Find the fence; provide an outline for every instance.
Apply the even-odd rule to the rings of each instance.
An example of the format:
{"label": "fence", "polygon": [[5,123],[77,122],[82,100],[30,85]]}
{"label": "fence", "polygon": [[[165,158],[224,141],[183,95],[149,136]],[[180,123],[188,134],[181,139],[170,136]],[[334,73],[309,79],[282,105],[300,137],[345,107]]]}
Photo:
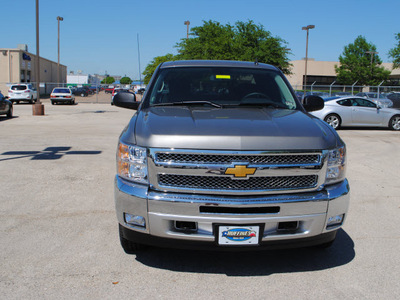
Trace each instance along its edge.
{"label": "fence", "polygon": [[333,96],[356,95],[359,93],[376,93],[379,98],[385,98],[388,93],[396,92],[400,92],[400,86],[384,86],[380,85],[376,86],[344,85],[333,85],[335,84],[327,85],[315,85],[314,84],[305,86],[299,85],[294,85],[293,88],[298,92],[304,92],[304,88],[307,94],[313,94],[325,96]]}

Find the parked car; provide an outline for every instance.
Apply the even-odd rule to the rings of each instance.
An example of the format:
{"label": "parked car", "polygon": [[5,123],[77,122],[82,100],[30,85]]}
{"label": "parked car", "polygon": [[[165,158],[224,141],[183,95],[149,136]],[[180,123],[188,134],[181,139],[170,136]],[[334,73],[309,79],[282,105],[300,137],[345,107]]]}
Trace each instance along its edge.
{"label": "parked car", "polygon": [[111,105],[114,105],[113,100],[115,95],[120,92],[129,92],[129,90],[128,89],[118,88],[114,88],[112,92]]}
{"label": "parked car", "polygon": [[0,115],[6,114],[7,118],[12,118],[13,112],[13,103],[10,101],[0,92]]}
{"label": "parked car", "polygon": [[145,88],[141,88],[137,90],[137,94],[142,95],[144,94],[145,90]]}
{"label": "parked car", "polygon": [[101,88],[96,86],[90,86],[89,89],[93,94],[101,90]]}
{"label": "parked car", "polygon": [[129,253],[135,252],[142,244],[222,250],[232,248],[243,251],[270,248],[316,246],[329,247],[346,218],[350,195],[348,182],[345,177],[346,161],[346,146],[332,127],[307,113],[324,107],[324,101],[318,96],[311,95],[304,98],[302,106],[279,68],[260,63],[204,60],[200,61],[177,61],[160,64],[153,76],[141,103],[136,102],[134,93],[117,93],[114,98],[114,105],[135,110],[134,115],[119,137],[114,195],[122,248]]}
{"label": "parked car", "polygon": [[383,108],[369,99],[354,96],[352,97],[344,97],[333,99],[326,101],[323,109],[318,111],[310,112],[315,116],[323,120],[336,129],[347,126],[353,126],[384,127],[388,127],[396,131],[400,130],[400,110],[389,108]]}
{"label": "parked car", "polygon": [[333,96],[337,96],[342,97],[349,96],[353,95],[349,92],[337,92],[333,93]]}
{"label": "parked car", "polygon": [[113,86],[109,86],[105,88],[105,93],[110,93],[111,94],[113,92],[114,88]]}
{"label": "parked car", "polygon": [[75,104],[75,96],[72,92],[70,88],[60,87],[56,87],[58,88],[54,88],[50,95],[51,104],[53,105],[57,103],[64,103]]}
{"label": "parked car", "polygon": [[83,88],[74,88],[76,89],[72,90],[72,93],[77,96],[86,97],[90,94],[89,93],[88,90],[87,90]]}
{"label": "parked car", "polygon": [[360,92],[362,93],[357,93],[356,96],[358,96],[366,98],[381,106],[382,107],[391,107],[393,106],[393,102],[389,99],[387,98],[387,94],[385,93],[379,93],[379,94],[375,92]]}
{"label": "parked car", "polygon": [[321,98],[325,99],[329,97],[330,97],[329,93],[325,92],[313,92],[310,94],[317,96],[321,97]]}
{"label": "parked car", "polygon": [[26,101],[32,104],[37,101],[37,91],[33,88],[31,84],[13,84],[8,91],[8,93],[9,101],[18,103],[21,101]]}
{"label": "parked car", "polygon": [[88,93],[88,95],[92,95],[96,92],[94,90],[90,89],[91,88],[87,86],[83,86],[82,89],[86,90]]}
{"label": "parked car", "polygon": [[392,104],[392,108],[400,108],[400,92],[392,92],[387,94],[387,98],[392,101],[393,105]]}

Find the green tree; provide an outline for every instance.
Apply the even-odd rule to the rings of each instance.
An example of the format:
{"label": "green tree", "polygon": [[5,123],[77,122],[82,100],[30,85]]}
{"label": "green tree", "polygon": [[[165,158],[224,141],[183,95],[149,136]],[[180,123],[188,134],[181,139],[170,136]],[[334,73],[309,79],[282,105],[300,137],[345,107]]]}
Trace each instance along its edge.
{"label": "green tree", "polygon": [[132,80],[128,77],[124,76],[126,77],[122,77],[120,81],[121,84],[131,84],[132,82]]}
{"label": "green tree", "polygon": [[115,82],[115,81],[114,77],[109,77],[111,76],[104,78],[101,82],[101,84],[111,84]]}
{"label": "green tree", "polygon": [[388,79],[391,72],[385,69],[381,66],[382,62],[377,53],[370,53],[372,52],[376,52],[376,46],[366,41],[365,37],[359,35],[354,42],[344,47],[344,51],[339,57],[340,65],[335,67],[338,82],[342,84],[352,84],[357,81],[357,84],[364,85],[377,85],[382,81]]}
{"label": "green tree", "polygon": [[147,84],[148,84],[152,76],[158,65],[164,62],[177,60],[176,59],[176,57],[172,54],[165,54],[167,55],[155,57],[146,67],[143,73],[144,77],[144,83]]}
{"label": "green tree", "polygon": [[258,60],[258,62],[271,64],[276,66],[282,70],[285,74],[290,74],[290,64],[287,56],[290,52],[285,41],[278,37],[273,37],[270,32],[265,30],[263,26],[254,24],[251,20],[244,22],[237,21],[234,26],[228,25],[223,25],[218,22],[209,20],[211,21],[204,21],[202,26],[191,28],[191,39],[183,39],[176,46],[178,49],[177,59],[187,60],[196,59],[226,60],[253,61]]}
{"label": "green tree", "polygon": [[393,65],[393,69],[400,68],[400,33],[396,33],[395,36],[396,41],[397,39],[397,44],[394,48],[390,49],[388,56],[392,59]]}

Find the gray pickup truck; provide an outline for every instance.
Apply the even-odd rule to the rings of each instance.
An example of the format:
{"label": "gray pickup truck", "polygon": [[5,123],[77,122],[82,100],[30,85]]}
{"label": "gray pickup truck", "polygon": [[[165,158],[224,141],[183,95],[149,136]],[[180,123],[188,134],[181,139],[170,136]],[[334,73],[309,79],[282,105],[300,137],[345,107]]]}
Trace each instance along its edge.
{"label": "gray pickup truck", "polygon": [[307,113],[324,108],[324,101],[318,96],[308,96],[300,103],[284,75],[275,67],[260,63],[225,61],[176,61],[161,64],[155,71],[141,102],[136,102],[133,93],[118,93],[113,100],[116,106],[137,110],[120,136],[117,154],[117,174],[115,178],[115,201],[121,245],[127,253],[133,253],[145,245],[152,245],[179,248],[212,249],[265,249],[312,246],[328,247],[332,244],[346,217],[349,203],[349,185],[345,177],[346,161],[346,147],[332,126]]}

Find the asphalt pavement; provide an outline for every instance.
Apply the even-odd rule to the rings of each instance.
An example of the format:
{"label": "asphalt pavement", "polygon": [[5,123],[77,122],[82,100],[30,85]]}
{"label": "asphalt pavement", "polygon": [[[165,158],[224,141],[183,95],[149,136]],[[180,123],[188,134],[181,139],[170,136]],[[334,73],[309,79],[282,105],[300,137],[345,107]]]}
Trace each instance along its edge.
{"label": "asphalt pavement", "polygon": [[333,246],[325,251],[312,248],[261,252],[208,252],[152,248],[134,255],[125,254],[119,243],[117,219],[114,212],[113,183],[115,172],[115,154],[119,134],[133,115],[132,111],[111,106],[107,97],[100,101],[78,101],[78,105],[52,105],[44,99],[45,116],[32,116],[32,105],[14,105],[14,118],[10,119],[0,116],[0,261],[0,295],[4,299],[215,299],[400,299],[400,186],[399,182],[400,158],[400,133],[384,129],[345,129],[338,132],[347,144],[348,158],[347,176],[351,187],[351,202],[347,221]]}

